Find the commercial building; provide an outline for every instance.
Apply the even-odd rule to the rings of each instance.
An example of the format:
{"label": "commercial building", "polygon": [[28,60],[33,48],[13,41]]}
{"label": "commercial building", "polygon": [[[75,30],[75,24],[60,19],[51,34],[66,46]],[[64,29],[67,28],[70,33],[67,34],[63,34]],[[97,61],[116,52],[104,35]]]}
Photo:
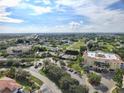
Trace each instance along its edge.
{"label": "commercial building", "polygon": [[17,45],[19,46],[14,46],[7,48],[6,52],[7,50],[7,54],[16,56],[17,55],[18,55],[28,52],[31,48],[33,46],[29,45]]}
{"label": "commercial building", "polygon": [[84,58],[85,65],[86,64],[89,66],[93,66],[103,68],[115,69],[120,68],[124,69],[124,63],[121,59],[117,54],[110,53],[106,53],[101,51],[85,51],[83,56]]}

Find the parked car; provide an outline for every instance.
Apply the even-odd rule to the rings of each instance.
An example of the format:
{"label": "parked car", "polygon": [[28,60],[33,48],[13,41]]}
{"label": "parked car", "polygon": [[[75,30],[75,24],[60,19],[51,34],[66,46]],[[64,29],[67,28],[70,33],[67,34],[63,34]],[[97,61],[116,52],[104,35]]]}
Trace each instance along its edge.
{"label": "parked car", "polygon": [[40,66],[42,66],[42,63],[37,64]]}
{"label": "parked car", "polygon": [[70,69],[67,71],[74,72],[72,71],[74,70]]}
{"label": "parked car", "polygon": [[35,65],[34,68],[37,69],[38,67],[38,65]]}
{"label": "parked car", "polygon": [[104,73],[108,73],[108,71],[109,70],[105,69],[100,70]]}
{"label": "parked car", "polygon": [[79,72],[74,72],[74,74],[77,74]]}

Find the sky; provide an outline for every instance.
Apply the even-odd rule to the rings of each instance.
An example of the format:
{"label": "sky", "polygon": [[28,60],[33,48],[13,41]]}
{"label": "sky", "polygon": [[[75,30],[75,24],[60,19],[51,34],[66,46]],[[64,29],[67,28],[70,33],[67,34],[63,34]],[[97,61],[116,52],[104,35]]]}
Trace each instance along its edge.
{"label": "sky", "polygon": [[78,33],[83,32],[87,33],[92,32],[96,32],[101,33],[99,32],[111,33],[115,33],[124,32],[124,0],[0,0],[0,33],[71,33],[69,32]]}

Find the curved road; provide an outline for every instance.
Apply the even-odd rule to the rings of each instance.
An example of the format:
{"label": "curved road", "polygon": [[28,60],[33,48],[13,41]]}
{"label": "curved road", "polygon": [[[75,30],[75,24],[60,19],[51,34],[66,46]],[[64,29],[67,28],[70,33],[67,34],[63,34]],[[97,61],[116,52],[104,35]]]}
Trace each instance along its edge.
{"label": "curved road", "polygon": [[53,93],[62,93],[60,89],[54,84],[56,83],[54,83],[46,77],[38,73],[38,71],[32,68],[28,69],[24,69],[29,72],[34,76],[39,79],[46,85],[48,86],[48,87],[52,92]]}

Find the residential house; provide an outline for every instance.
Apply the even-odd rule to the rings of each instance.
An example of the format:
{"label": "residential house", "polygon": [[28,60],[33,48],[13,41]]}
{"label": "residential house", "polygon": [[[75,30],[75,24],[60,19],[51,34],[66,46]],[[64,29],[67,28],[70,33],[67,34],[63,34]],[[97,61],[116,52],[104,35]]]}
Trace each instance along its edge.
{"label": "residential house", "polygon": [[22,86],[20,84],[16,83],[16,81],[10,78],[6,77],[5,77],[1,79],[0,80],[0,93],[15,93],[15,91],[18,91]]}

